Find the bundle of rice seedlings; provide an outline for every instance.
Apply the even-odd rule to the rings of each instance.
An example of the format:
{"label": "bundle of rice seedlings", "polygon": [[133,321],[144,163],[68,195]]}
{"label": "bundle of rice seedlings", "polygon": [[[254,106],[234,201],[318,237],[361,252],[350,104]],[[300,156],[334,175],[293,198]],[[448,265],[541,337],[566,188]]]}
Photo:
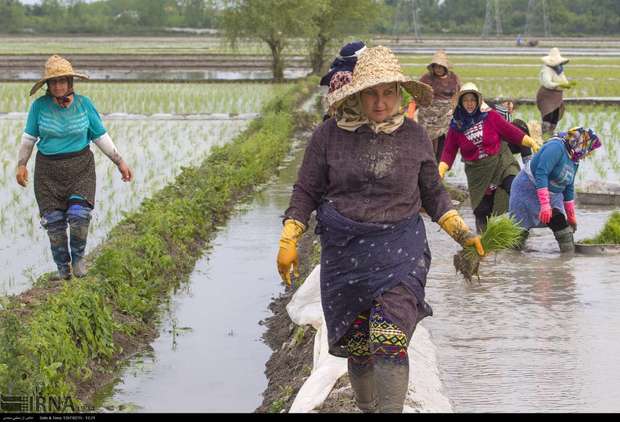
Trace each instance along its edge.
{"label": "bundle of rice seedlings", "polygon": [[[481,242],[487,255],[501,250],[515,248],[519,246],[522,240],[522,234],[523,230],[517,223],[513,217],[506,214],[489,218],[485,231],[481,234]],[[467,281],[471,282],[473,275],[476,275],[480,281],[479,271],[480,257],[473,246],[469,246],[464,248],[455,255],[453,259],[453,263],[457,272],[461,272]]]}
{"label": "bundle of rice seedlings", "polygon": [[614,211],[611,215],[603,228],[599,234],[594,238],[583,241],[583,243],[590,244],[620,244],[620,211]]}

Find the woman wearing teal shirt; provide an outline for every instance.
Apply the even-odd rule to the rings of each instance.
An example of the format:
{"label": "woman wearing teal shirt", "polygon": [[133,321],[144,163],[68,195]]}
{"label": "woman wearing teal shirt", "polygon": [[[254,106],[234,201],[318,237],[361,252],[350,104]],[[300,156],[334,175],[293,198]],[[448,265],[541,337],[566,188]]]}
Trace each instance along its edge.
{"label": "woman wearing teal shirt", "polygon": [[[34,85],[29,95],[33,95],[47,82],[47,94],[40,97],[31,105],[18,156],[17,182],[25,187],[28,180],[27,164],[36,143],[38,149],[35,165],[34,188],[42,225],[46,229],[50,239],[52,255],[57,266],[59,279],[69,279],[72,273],[79,278],[86,275],[84,256],[91,213],[95,203],[96,180],[94,157],[88,145],[92,142],[117,165],[123,180],[127,182],[133,178],[132,171],[123,160],[103,125],[100,116],[89,98],[73,92],[73,77],[87,79],[85,75],[75,73],[70,63],[62,57],[55,55],[47,59],[43,78]],[[69,225],[69,239],[66,233]]]}

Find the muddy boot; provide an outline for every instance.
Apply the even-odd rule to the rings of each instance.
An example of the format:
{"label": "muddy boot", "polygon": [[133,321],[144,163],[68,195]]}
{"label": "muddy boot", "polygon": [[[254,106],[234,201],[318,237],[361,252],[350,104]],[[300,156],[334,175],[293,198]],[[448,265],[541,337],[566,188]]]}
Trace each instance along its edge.
{"label": "muddy boot", "polygon": [[519,242],[515,247],[515,249],[520,251],[525,249],[525,245],[527,240],[529,236],[529,231],[527,230],[523,230],[521,233]]}
{"label": "muddy boot", "polygon": [[359,409],[364,413],[375,413],[377,404],[374,377],[374,367],[371,359],[367,359],[366,362],[357,362],[350,357],[348,360],[348,373],[352,388],[354,389],[356,403]]}
{"label": "muddy boot", "polygon": [[70,263],[66,265],[60,266],[58,267],[58,271],[49,276],[49,280],[55,281],[64,280],[69,280],[72,276],[72,272]]}
{"label": "muddy boot", "polygon": [[71,259],[69,253],[68,247],[66,215],[63,211],[56,210],[45,214],[41,220],[41,224],[46,230],[48,234],[53,259],[58,269],[58,273],[49,278],[53,280],[66,280],[71,278],[71,268],[70,263]]}
{"label": "muddy boot", "polygon": [[73,272],[76,277],[82,277],[86,276],[87,272],[84,258],[87,241],[88,232],[92,209],[81,205],[75,204],[70,206],[67,212],[67,218],[69,223],[70,231],[71,260],[73,265]]}
{"label": "muddy boot", "polygon": [[563,253],[570,252],[574,252],[575,246],[574,248],[574,243],[573,232],[571,227],[567,227],[565,228],[554,232],[554,236],[557,241],[560,248],[560,252]]}
{"label": "muddy boot", "polygon": [[409,383],[409,368],[408,359],[404,362],[400,361],[394,361],[390,359],[376,359],[374,367],[377,396],[377,413],[402,413]]}

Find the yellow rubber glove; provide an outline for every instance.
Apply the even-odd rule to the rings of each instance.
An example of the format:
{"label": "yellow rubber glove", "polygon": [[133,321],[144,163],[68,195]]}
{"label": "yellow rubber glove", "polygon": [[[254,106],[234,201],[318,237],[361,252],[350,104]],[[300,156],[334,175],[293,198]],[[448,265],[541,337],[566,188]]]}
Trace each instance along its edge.
{"label": "yellow rubber glove", "polygon": [[449,169],[449,165],[448,164],[444,162],[440,162],[438,166],[438,169],[440,177],[441,178],[443,179],[446,173]]}
{"label": "yellow rubber glove", "polygon": [[448,234],[463,247],[470,246],[474,246],[479,256],[484,256],[485,252],[481,242],[480,236],[473,234],[456,210],[450,210],[443,215],[438,221],[438,223],[442,228]]}
{"label": "yellow rubber glove", "polygon": [[306,229],[305,225],[298,221],[293,219],[287,219],[284,224],[279,243],[279,250],[277,258],[277,263],[278,271],[284,282],[286,282],[287,286],[291,286],[291,265],[295,277],[299,277],[299,259],[297,251],[297,242]]}
{"label": "yellow rubber glove", "polygon": [[540,150],[541,146],[538,142],[529,136],[525,135],[522,140],[522,145],[531,148],[534,153],[538,152]]}

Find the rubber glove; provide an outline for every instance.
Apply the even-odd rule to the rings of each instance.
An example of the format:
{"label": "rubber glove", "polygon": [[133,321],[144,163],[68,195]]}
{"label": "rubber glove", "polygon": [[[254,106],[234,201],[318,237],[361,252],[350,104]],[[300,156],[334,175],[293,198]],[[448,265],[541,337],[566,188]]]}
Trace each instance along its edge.
{"label": "rubber glove", "polygon": [[577,223],[575,211],[575,207],[574,200],[570,200],[572,201],[565,201],[564,204],[565,209],[567,217],[567,221],[569,225],[573,228],[573,232],[577,230]]}
{"label": "rubber glove", "polygon": [[549,224],[552,214],[552,210],[550,204],[550,197],[549,193],[548,188],[537,188],[537,194],[540,205],[539,219],[541,223],[545,224]]}
{"label": "rubber glove", "polygon": [[564,84],[559,84],[558,86],[563,89],[569,90],[570,89],[574,86],[569,83],[562,83]]}
{"label": "rubber glove", "polygon": [[456,210],[450,210],[443,215],[438,221],[438,223],[442,228],[448,234],[463,247],[472,246],[475,248],[479,256],[484,256],[485,252],[481,242],[480,236],[473,234]]}
{"label": "rubber glove", "polygon": [[438,168],[439,174],[441,179],[443,179],[446,173],[449,169],[449,165],[448,164],[444,162],[440,162],[438,166]]}
{"label": "rubber glove", "polygon": [[16,175],[16,179],[18,184],[24,187],[26,187],[28,180],[28,171],[26,166],[25,165],[21,165],[17,167]]}
{"label": "rubber glove", "polygon": [[299,259],[297,251],[297,242],[306,229],[305,225],[298,221],[293,219],[287,219],[284,224],[279,243],[279,250],[277,258],[277,263],[278,271],[284,282],[290,287],[291,285],[291,265],[295,277],[299,277]]}
{"label": "rubber glove", "polygon": [[525,134],[522,140],[522,145],[526,147],[529,147],[532,151],[534,153],[538,152],[540,150],[541,146],[538,142],[529,136]]}

